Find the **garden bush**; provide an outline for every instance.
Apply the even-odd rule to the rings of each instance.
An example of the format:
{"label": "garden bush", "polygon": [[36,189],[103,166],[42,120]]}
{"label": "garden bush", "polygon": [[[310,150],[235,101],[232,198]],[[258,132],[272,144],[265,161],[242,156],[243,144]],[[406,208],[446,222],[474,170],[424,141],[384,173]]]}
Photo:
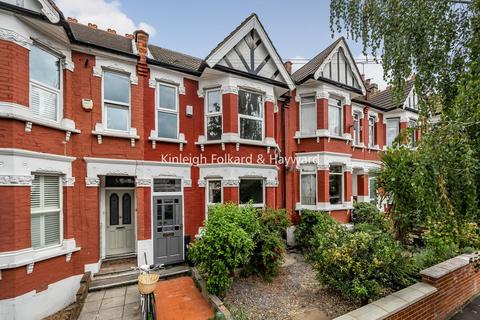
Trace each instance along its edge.
{"label": "garden bush", "polygon": [[357,224],[367,223],[373,225],[381,230],[388,231],[392,231],[392,225],[386,217],[384,213],[379,210],[374,204],[362,202],[354,203],[354,209],[352,217],[352,223]]}
{"label": "garden bush", "polygon": [[304,210],[301,215],[300,223],[296,226],[295,233],[295,240],[298,246],[305,251],[309,251],[311,247],[311,241],[313,237],[314,233],[314,226],[321,224],[331,224],[329,219],[328,221],[322,216],[326,214],[318,211]]}
{"label": "garden bush", "polygon": [[189,256],[192,261],[206,278],[206,285],[208,292],[219,295],[223,295],[230,285],[233,273],[236,268],[242,268],[245,275],[256,274],[269,281],[278,274],[285,250],[285,244],[282,236],[289,224],[288,216],[285,210],[268,209],[263,211],[249,205],[240,207],[231,203],[213,206],[209,210],[209,216],[200,239],[196,240],[189,248]]}

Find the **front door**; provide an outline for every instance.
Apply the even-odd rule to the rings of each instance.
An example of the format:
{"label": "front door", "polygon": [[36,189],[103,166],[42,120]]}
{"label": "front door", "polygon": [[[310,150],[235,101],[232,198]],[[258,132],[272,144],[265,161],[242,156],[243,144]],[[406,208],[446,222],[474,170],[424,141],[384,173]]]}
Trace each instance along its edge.
{"label": "front door", "polygon": [[183,261],[183,221],[181,197],[179,196],[159,196],[153,197],[154,221],[154,245],[155,263],[170,264],[181,262]]}
{"label": "front door", "polygon": [[134,204],[133,190],[106,190],[106,207],[107,211],[106,216],[106,255],[111,256],[132,253],[135,251]]}

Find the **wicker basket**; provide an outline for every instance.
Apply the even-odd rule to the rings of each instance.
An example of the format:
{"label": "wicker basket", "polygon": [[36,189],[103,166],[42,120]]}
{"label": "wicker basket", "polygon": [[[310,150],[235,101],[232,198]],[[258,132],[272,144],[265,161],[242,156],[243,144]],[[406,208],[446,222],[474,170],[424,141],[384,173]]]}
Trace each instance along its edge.
{"label": "wicker basket", "polygon": [[138,288],[141,294],[149,294],[153,292],[159,279],[159,274],[140,274],[138,278]]}

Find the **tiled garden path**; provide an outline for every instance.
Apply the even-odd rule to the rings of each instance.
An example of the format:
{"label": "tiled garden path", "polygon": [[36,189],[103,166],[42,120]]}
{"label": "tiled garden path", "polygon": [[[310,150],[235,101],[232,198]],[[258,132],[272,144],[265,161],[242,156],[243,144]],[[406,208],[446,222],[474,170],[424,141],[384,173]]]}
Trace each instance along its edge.
{"label": "tiled garden path", "polygon": [[157,313],[157,320],[206,320],[214,316],[214,314],[209,304],[202,295],[193,282],[192,278],[188,277],[181,277],[173,279],[159,282],[155,290]]}

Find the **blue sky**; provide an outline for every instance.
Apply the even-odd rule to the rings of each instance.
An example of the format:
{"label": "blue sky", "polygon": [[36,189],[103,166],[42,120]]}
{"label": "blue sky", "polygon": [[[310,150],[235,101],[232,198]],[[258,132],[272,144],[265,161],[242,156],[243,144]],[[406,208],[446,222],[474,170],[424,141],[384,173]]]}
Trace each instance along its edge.
{"label": "blue sky", "polygon": [[[296,1],[276,0],[246,0],[230,1],[226,0],[178,1],[126,0],[55,0],[67,16],[73,16],[83,23],[93,22],[103,29],[110,27],[122,33],[130,33],[137,28],[143,28],[151,34],[150,42],[160,46],[203,58],[249,14],[256,12],[281,56],[284,60],[293,58],[295,62],[302,62],[302,58],[310,59],[330,44],[333,40],[329,25],[329,0],[300,0]],[[367,65],[364,72],[383,87],[381,66]],[[361,46],[349,39],[348,43],[355,58],[362,58]],[[340,34],[334,34],[336,39]],[[360,65],[360,72],[364,69]]]}

